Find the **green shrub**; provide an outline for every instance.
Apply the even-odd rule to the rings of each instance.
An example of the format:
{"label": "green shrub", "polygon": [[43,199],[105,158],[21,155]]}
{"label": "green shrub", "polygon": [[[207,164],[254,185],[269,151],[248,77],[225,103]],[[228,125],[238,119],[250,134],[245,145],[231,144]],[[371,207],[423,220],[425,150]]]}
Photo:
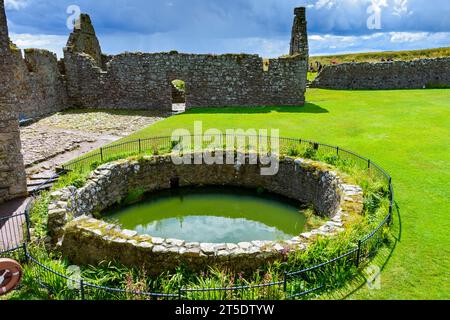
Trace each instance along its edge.
{"label": "green shrub", "polygon": [[186,86],[185,87],[185,82],[181,80],[176,80],[172,81],[172,83],[176,89],[182,92],[185,92]]}
{"label": "green shrub", "polygon": [[317,150],[313,147],[315,146],[308,146],[304,152],[303,153],[303,157],[309,159],[316,160]]}
{"label": "green shrub", "polygon": [[30,220],[31,226],[34,230],[34,236],[38,238],[44,238],[47,234],[47,227],[48,207],[50,200],[49,192],[43,191],[35,200],[31,208],[30,213]]}
{"label": "green shrub", "polygon": [[59,177],[58,182],[54,185],[52,189],[55,190],[61,189],[69,186],[73,186],[77,188],[81,188],[86,184],[88,173],[82,172],[73,171]]}
{"label": "green shrub", "polygon": [[292,157],[296,157],[302,155],[301,147],[299,145],[295,144],[291,145],[290,144],[287,148],[286,155]]}

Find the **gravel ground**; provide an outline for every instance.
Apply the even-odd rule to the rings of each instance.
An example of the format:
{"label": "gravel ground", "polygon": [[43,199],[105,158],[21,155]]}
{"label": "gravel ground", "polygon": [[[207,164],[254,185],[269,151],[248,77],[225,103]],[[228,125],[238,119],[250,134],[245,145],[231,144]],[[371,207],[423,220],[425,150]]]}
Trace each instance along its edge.
{"label": "gravel ground", "polygon": [[22,151],[24,155],[24,161],[29,175],[50,171],[55,167],[71,159],[101,146],[112,142],[170,116],[172,114],[164,114],[147,111],[98,111],[77,110],[58,113],[21,128]]}

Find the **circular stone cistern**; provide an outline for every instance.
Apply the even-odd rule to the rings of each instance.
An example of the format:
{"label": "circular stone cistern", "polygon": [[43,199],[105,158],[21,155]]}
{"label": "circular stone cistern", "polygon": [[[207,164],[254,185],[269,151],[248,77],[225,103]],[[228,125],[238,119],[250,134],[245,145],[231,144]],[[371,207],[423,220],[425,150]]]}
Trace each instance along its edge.
{"label": "circular stone cistern", "polygon": [[[318,236],[332,236],[344,230],[346,217],[352,214],[361,214],[363,209],[363,193],[360,187],[347,183],[348,178],[338,173],[331,166],[313,161],[286,157],[281,159],[278,173],[273,176],[262,176],[258,165],[242,164],[238,171],[234,165],[219,164],[209,165],[174,165],[169,156],[151,156],[136,160],[123,160],[101,166],[92,173],[82,188],[69,187],[52,193],[48,218],[48,229],[52,241],[72,263],[80,265],[95,265],[103,261],[115,261],[127,266],[143,266],[154,276],[183,264],[195,271],[205,270],[209,267],[226,267],[237,272],[255,270],[263,264],[283,259],[289,252],[303,250]],[[305,228],[306,217],[298,209],[299,202],[313,207],[315,213],[323,218],[323,224],[311,230]],[[136,190],[149,195],[145,201],[126,207],[117,207]],[[104,212],[109,219],[117,220],[125,227],[92,217]],[[173,190],[174,182],[179,189]]]}

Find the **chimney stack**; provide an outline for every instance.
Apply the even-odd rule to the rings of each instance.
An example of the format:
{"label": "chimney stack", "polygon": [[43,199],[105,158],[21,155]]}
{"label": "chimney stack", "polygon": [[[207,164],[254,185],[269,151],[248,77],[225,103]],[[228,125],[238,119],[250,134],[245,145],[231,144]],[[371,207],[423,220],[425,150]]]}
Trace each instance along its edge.
{"label": "chimney stack", "polygon": [[294,9],[295,16],[292,31],[290,51],[290,55],[300,54],[307,57],[309,56],[309,52],[307,32],[306,9],[305,7],[299,7]]}

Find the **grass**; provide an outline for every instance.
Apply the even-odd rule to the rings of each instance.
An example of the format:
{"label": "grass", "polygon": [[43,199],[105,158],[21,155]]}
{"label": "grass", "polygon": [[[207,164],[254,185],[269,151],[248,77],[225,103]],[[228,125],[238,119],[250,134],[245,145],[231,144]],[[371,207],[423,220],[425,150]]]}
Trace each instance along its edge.
{"label": "grass", "polygon": [[310,81],[314,81],[317,76],[318,73],[316,72],[308,72],[307,76],[307,80]]}
{"label": "grass", "polygon": [[352,150],[369,157],[384,168],[392,175],[396,191],[396,199],[401,215],[401,238],[382,275],[382,290],[359,289],[351,298],[362,299],[450,299],[449,259],[450,251],[450,225],[448,217],[450,206],[448,199],[450,195],[450,120],[450,90],[445,90],[343,91],[312,89],[307,92],[308,103],[303,107],[207,108],[190,110],[186,113],[165,120],[127,137],[122,141],[154,136],[170,135],[174,129],[183,128],[193,130],[194,121],[202,121],[204,129],[213,128],[224,130],[230,128],[249,128],[280,129],[281,136],[300,137],[336,145]]}
{"label": "grass", "polygon": [[322,65],[327,65],[332,63],[332,61],[336,61],[337,63],[358,62],[379,62],[382,58],[386,59],[391,58],[395,60],[412,60],[422,58],[431,58],[450,57],[450,47],[443,47],[445,48],[440,48],[420,50],[400,51],[372,52],[363,53],[347,54],[338,55],[320,56],[314,56],[310,57],[310,62],[314,63],[318,61],[322,63]]}

